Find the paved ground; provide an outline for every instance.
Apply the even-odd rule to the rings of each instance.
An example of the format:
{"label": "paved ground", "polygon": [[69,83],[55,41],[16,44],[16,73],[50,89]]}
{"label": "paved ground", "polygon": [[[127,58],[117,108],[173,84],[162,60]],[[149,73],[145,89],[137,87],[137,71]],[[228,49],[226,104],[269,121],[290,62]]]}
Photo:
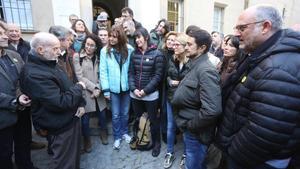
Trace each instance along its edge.
{"label": "paved ground", "polygon": [[[155,158],[151,156],[151,151],[142,152],[137,150],[131,150],[128,144],[124,141],[122,142],[120,151],[113,150],[112,145],[113,142],[111,134],[109,136],[109,145],[102,145],[98,136],[92,136],[93,150],[90,154],[82,154],[81,159],[81,169],[163,169],[163,164],[164,158],[166,151],[166,144],[162,142],[162,146],[160,155]],[[49,157],[45,149],[40,150],[36,150],[32,151],[33,162],[38,168],[43,169],[48,169]],[[174,163],[171,169],[179,169],[179,162],[183,151],[183,147],[182,138],[178,138],[178,142],[175,146],[175,152],[176,158]],[[34,140],[38,140],[45,141],[43,138],[39,138],[36,136],[34,136]]]}

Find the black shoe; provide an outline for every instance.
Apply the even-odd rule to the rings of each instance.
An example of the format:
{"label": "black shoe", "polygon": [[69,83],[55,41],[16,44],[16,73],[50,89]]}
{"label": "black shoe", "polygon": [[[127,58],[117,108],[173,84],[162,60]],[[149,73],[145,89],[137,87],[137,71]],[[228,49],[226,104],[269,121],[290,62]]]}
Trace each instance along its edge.
{"label": "black shoe", "polygon": [[47,152],[49,155],[53,155],[54,154],[50,146],[47,147]]}
{"label": "black shoe", "polygon": [[160,146],[155,145],[153,149],[152,150],[152,155],[153,157],[157,157],[160,153]]}

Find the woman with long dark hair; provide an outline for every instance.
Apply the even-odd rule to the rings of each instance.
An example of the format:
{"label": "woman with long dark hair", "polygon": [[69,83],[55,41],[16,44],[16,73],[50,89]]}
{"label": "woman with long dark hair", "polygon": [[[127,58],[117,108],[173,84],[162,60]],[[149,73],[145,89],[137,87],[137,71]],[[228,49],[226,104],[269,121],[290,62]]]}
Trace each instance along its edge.
{"label": "woman with long dark hair", "polygon": [[72,29],[75,31],[76,35],[74,39],[74,44],[73,42],[72,48],[73,48],[75,52],[80,52],[80,48],[81,50],[83,40],[87,37],[86,36],[90,34],[90,33],[85,23],[82,19],[76,19],[71,28]]}
{"label": "woman with long dark hair", "polygon": [[130,58],[131,55],[134,50],[127,42],[127,38],[125,33],[121,27],[117,26],[113,26],[109,33],[109,41],[107,46],[103,47],[101,51],[100,58],[100,80],[102,89],[105,98],[111,101],[112,121],[114,141],[113,148],[118,150],[120,148],[121,140],[123,139],[130,144],[131,138],[128,134],[128,115],[130,103],[128,77]]}
{"label": "woman with long dark hair", "polygon": [[89,120],[90,113],[94,112],[98,115],[100,130],[101,128],[100,136],[102,143],[107,144],[107,136],[106,113],[106,102],[102,93],[101,92],[101,87],[100,87],[98,74],[99,68],[99,52],[102,46],[100,39],[96,35],[90,34],[83,40],[82,46],[80,52],[75,54],[73,59],[74,63],[75,71],[78,80],[83,81],[86,85],[86,90],[84,91],[84,95],[86,102],[85,110],[87,113],[83,115],[81,119],[82,125],[82,134],[84,138],[84,151],[88,153],[92,150],[92,146],[90,137]]}
{"label": "woman with long dark hair", "polygon": [[[243,51],[239,48],[239,38],[233,35],[228,35],[224,36],[224,40],[222,44],[223,55],[223,59],[218,68],[220,74],[221,80],[221,84],[223,87],[229,77],[236,69],[238,62],[242,59],[243,55]],[[217,148],[214,144],[211,144],[208,149],[208,151],[206,159],[206,165],[207,169],[217,168],[221,168],[226,164],[222,164],[225,162],[222,156],[222,154],[221,150]],[[222,89],[223,95],[223,99],[224,97],[224,91],[226,90]]]}
{"label": "woman with long dark hair", "polygon": [[[138,119],[144,112],[147,112],[150,120],[151,131],[152,141],[154,143],[154,147],[152,152],[152,156],[157,157],[160,152],[160,119],[158,115],[159,93],[159,86],[161,82],[163,74],[164,65],[163,64],[163,56],[161,52],[156,48],[156,45],[152,45],[150,41],[150,37],[148,31],[144,28],[140,28],[135,31],[135,35],[136,49],[131,59],[130,68],[129,78],[130,88],[130,95],[132,99],[132,103],[133,109]],[[135,129],[138,127],[135,125]]]}
{"label": "woman with long dark hair", "polygon": [[223,56],[224,57],[220,68],[221,80],[222,84],[224,84],[224,83],[227,79],[233,72],[234,71],[239,60],[242,59],[243,53],[244,52],[240,49],[239,48],[239,38],[233,35],[227,35],[224,39],[223,52],[224,53]]}

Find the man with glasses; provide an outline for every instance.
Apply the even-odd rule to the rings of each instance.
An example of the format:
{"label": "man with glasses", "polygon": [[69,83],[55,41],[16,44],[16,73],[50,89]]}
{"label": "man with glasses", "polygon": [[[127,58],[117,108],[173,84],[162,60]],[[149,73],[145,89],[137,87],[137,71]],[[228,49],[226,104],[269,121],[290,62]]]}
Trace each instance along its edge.
{"label": "man with glasses", "polygon": [[85,101],[82,96],[82,92],[86,87],[82,81],[73,84],[66,73],[57,64],[58,57],[61,53],[60,48],[60,42],[58,38],[50,33],[40,32],[33,36],[30,44],[31,48],[28,64],[27,62],[20,73],[20,84],[22,92],[26,94],[32,101],[32,118],[34,123],[48,133],[47,137],[52,153],[50,155],[51,159],[48,168],[51,169],[80,169],[80,118],[85,112],[83,108],[85,105]]}
{"label": "man with glasses", "polygon": [[240,40],[240,48],[243,48],[247,54],[245,58],[240,64],[235,72],[224,85],[222,93],[223,95],[223,104],[224,116],[219,128],[217,136],[217,142],[225,154],[230,169],[283,169],[287,168],[292,156],[299,151],[300,139],[300,127],[299,123],[300,111],[300,76],[299,72],[300,64],[300,34],[294,31],[282,29],[282,20],[280,12],[273,7],[266,5],[257,5],[249,8],[242,12],[238,19],[235,29],[235,34]]}

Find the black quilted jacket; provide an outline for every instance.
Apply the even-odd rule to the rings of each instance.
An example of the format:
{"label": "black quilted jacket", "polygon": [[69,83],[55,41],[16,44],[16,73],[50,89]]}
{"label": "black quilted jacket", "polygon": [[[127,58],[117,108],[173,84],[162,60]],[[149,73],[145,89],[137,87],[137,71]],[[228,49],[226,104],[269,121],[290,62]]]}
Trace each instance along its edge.
{"label": "black quilted jacket", "polygon": [[[224,93],[229,93],[223,101],[223,111],[224,115],[217,136],[217,143],[235,162],[246,168],[253,167],[272,159],[283,159],[291,157],[295,152],[299,152],[300,142],[300,45],[300,33],[289,30],[282,30],[275,34],[268,40],[256,51],[246,59],[247,64],[241,64],[237,71],[242,73],[235,84],[231,78],[229,83],[225,87]],[[243,72],[239,71],[249,65]]]}
{"label": "black quilted jacket", "polygon": [[130,65],[129,82],[130,90],[133,91],[136,89],[141,90],[143,89],[146,94],[148,94],[152,93],[157,90],[160,83],[163,77],[164,66],[163,63],[164,63],[163,56],[161,52],[155,48],[150,48],[143,54],[137,49],[131,58]]}

